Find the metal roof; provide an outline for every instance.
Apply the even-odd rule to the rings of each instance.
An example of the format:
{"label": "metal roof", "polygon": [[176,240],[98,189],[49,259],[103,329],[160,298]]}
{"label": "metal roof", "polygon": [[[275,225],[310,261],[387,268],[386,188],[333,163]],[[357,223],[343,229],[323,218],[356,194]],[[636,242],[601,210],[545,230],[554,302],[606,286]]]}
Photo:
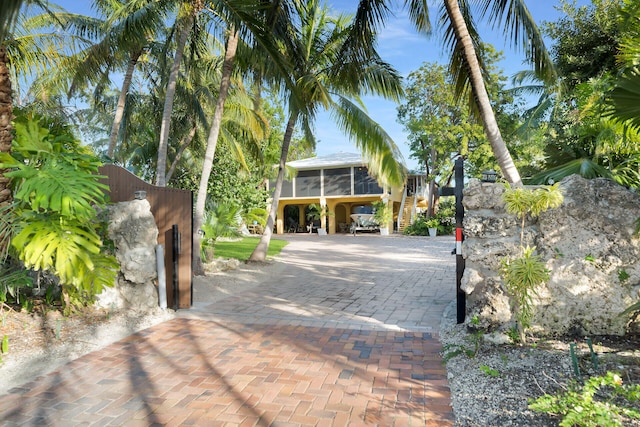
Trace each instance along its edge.
{"label": "metal roof", "polygon": [[356,166],[367,165],[360,154],[341,152],[332,154],[293,161],[287,163],[287,165],[296,169],[310,169],[331,168],[351,166]]}

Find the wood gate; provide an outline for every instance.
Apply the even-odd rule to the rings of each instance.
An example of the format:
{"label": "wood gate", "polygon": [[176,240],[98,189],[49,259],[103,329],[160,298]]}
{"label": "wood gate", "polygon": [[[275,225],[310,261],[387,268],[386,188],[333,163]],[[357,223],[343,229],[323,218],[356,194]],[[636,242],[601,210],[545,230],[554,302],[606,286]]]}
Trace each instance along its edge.
{"label": "wood gate", "polygon": [[[110,201],[114,203],[133,200],[135,191],[145,191],[159,232],[158,237],[158,243],[164,247],[165,261],[167,298],[168,308],[189,308],[192,304],[192,243],[193,195],[191,191],[171,188],[154,186],[142,180],[125,169],[111,164],[101,166],[99,173],[108,177],[100,181],[108,185],[110,189],[108,193]],[[173,239],[176,234],[178,239]]]}

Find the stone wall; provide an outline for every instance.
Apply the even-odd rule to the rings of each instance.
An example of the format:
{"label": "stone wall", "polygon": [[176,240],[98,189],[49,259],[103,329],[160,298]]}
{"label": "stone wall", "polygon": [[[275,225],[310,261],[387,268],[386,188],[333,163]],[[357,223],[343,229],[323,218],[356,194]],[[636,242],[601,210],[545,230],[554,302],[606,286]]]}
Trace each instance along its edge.
{"label": "stone wall", "polygon": [[[575,175],[562,180],[561,185],[564,201],[559,208],[542,213],[539,218],[527,218],[524,245],[536,246],[537,252],[543,256],[550,271],[550,281],[538,289],[533,301],[536,308],[531,330],[537,334],[618,335],[640,331],[640,321],[620,315],[626,308],[640,300],[640,239],[633,236],[635,218],[640,217],[640,196],[606,179],[587,180]],[[501,259],[518,254],[520,245],[520,220],[506,212],[502,198],[505,186],[471,180],[464,193],[463,203],[465,208],[463,255],[466,260],[466,267],[461,286],[467,295],[467,319],[477,316],[482,327],[490,331],[508,329],[514,325],[514,319],[508,296],[498,272]]]}
{"label": "stone wall", "polygon": [[120,270],[117,281],[113,288],[107,288],[98,298],[98,305],[104,307],[112,309],[143,310],[150,310],[158,307],[158,295],[156,286],[157,278],[157,269],[155,249],[157,243],[158,231],[148,200],[134,200],[118,203],[108,206],[108,235],[114,241],[117,259],[120,264]]}

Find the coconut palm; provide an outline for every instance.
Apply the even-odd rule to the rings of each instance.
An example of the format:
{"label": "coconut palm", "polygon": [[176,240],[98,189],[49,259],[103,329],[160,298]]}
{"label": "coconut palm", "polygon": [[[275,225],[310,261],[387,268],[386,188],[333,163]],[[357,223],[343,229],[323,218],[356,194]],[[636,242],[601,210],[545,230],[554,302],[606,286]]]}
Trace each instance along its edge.
{"label": "coconut palm", "polygon": [[[221,77],[208,135],[196,201],[194,216],[194,229],[199,230],[203,221],[208,186],[219,136],[222,128],[224,109],[231,86],[235,60],[238,47],[241,42],[241,30],[245,33],[251,32],[255,40],[265,44],[271,44],[272,32],[265,31],[265,27],[258,24],[274,24],[287,14],[281,14],[278,10],[281,5],[277,2],[271,7],[266,7],[258,3],[244,1],[240,2],[229,1],[217,3],[214,8],[217,17],[226,16],[227,22],[217,19],[213,20],[221,27],[226,28],[226,41],[221,70]],[[196,233],[194,240],[195,254],[200,253],[200,236]],[[196,274],[202,272],[201,264],[197,258],[194,268]],[[275,43],[270,49],[274,52]],[[238,155],[243,163],[242,155]],[[162,172],[158,170],[158,177]],[[162,167],[159,161],[158,168]],[[236,149],[237,154],[241,153]],[[274,16],[278,18],[268,18]],[[165,122],[163,117],[163,127]]]}
{"label": "coconut palm", "polygon": [[166,182],[166,168],[167,148],[173,100],[175,93],[177,79],[185,43],[194,25],[207,5],[206,11],[221,19],[225,24],[231,26],[241,34],[250,33],[260,47],[271,55],[271,59],[281,70],[283,66],[277,58],[278,54],[276,45],[272,42],[274,34],[278,34],[279,30],[278,26],[267,27],[264,20],[259,20],[260,16],[269,15],[270,22],[279,22],[286,19],[288,6],[287,1],[277,2],[265,2],[261,0],[232,0],[214,1],[196,0],[192,1],[182,2],[178,20],[179,36],[166,92],[158,151],[158,162],[156,180],[156,185],[164,186]]}
{"label": "coconut palm", "polygon": [[278,171],[271,208],[265,229],[258,245],[250,257],[250,261],[261,261],[265,259],[271,237],[283,182],[288,151],[295,126],[301,125],[308,141],[314,142],[311,126],[319,109],[326,109],[331,112],[339,128],[352,137],[368,162],[372,173],[384,184],[401,184],[404,179],[404,169],[398,161],[401,157],[397,148],[388,135],[363,110],[358,96],[364,93],[381,95],[397,101],[401,93],[400,79],[392,68],[380,59],[373,48],[375,37],[370,38],[367,50],[361,50],[359,56],[350,58],[340,56],[348,34],[347,18],[343,16],[333,18],[329,16],[327,8],[317,0],[295,1],[295,8],[299,24],[285,48],[291,65],[287,87],[289,116],[283,139]]}
{"label": "coconut palm", "polygon": [[[10,35],[18,18],[21,6],[33,4],[47,10],[45,2],[38,0],[5,0],[0,3],[0,153],[11,153],[13,131],[11,123],[13,116],[13,98],[9,57],[7,43],[11,39]],[[0,209],[7,209],[13,200],[10,179],[5,175],[6,169],[0,168]],[[27,68],[32,67],[38,62],[44,62],[53,58],[43,54],[44,50],[38,49],[33,51],[25,50],[21,51],[24,61],[13,61],[14,71],[17,63],[23,64]],[[9,235],[0,230],[0,254],[6,253]],[[30,42],[31,46],[37,45]],[[33,36],[29,40],[34,40]]]}
{"label": "coconut palm", "polygon": [[35,90],[50,93],[53,89],[72,97],[90,84],[97,86],[94,93],[101,93],[110,86],[112,73],[124,71],[121,88],[114,111],[107,152],[108,158],[113,158],[123,117],[126,101],[136,67],[163,29],[167,17],[173,10],[174,0],[155,1],[149,0],[95,0],[93,4],[98,16],[87,16],[65,12],[59,12],[52,16],[45,14],[33,20],[32,26],[48,27],[55,24],[82,41],[83,48],[73,55],[69,56],[57,70],[49,70],[45,78],[35,84]]}
{"label": "coconut palm", "polygon": [[[120,93],[118,99],[110,134],[107,156],[113,158],[123,117],[126,99],[130,88],[135,68],[157,33],[161,31],[164,21],[172,8],[172,0],[160,2],[156,1],[144,0],[135,5],[125,0],[115,1],[98,0],[93,3],[104,16],[110,17],[104,21],[104,27],[108,30],[105,37],[94,48],[98,60],[105,59],[103,54],[109,55],[114,48],[119,55],[110,54],[111,57],[119,58],[127,64]],[[96,62],[84,60],[84,64],[92,64]],[[90,69],[84,65],[81,69],[85,72]],[[130,10],[135,6],[134,11]]]}
{"label": "coconut palm", "polygon": [[177,82],[186,43],[196,19],[204,7],[204,0],[196,0],[194,1],[181,1],[180,8],[176,21],[177,37],[176,48],[167,85],[160,132],[159,141],[155,185],[165,187],[166,181],[167,146],[168,146],[171,117],[176,90]]}
{"label": "coconut palm", "polygon": [[[456,78],[458,92],[460,96],[466,88],[470,87],[474,108],[482,122],[491,147],[506,180],[518,185],[522,182],[500,132],[484,82],[482,65],[478,58],[477,49],[479,38],[472,24],[472,16],[469,2],[457,0],[442,0],[442,12],[441,27],[452,51],[450,70]],[[548,75],[553,72],[553,66],[545,47],[542,37],[523,0],[482,0],[478,2],[480,14],[495,26],[503,26],[505,34],[511,37],[513,42],[527,48],[527,57],[534,64],[536,72],[540,75]],[[356,17],[356,21],[349,45],[351,50],[346,54],[352,54],[363,48],[362,45],[376,33],[390,13],[390,1],[381,1],[375,2],[360,0]],[[418,31],[426,32],[430,29],[427,2],[420,0],[405,0],[403,4],[409,8],[409,15]]]}

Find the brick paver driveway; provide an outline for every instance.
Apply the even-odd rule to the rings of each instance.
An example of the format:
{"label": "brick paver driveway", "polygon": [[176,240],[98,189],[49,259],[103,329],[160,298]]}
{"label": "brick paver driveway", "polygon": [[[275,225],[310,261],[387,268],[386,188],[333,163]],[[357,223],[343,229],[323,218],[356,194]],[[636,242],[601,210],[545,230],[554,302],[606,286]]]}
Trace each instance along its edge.
{"label": "brick paver driveway", "polygon": [[384,237],[370,235],[342,236],[293,235],[275,265],[260,269],[243,266],[235,271],[217,274],[205,281],[196,280],[193,309],[180,311],[177,318],[138,333],[74,361],[59,370],[0,396],[0,425],[90,425],[307,426],[452,426],[449,391],[436,332],[444,309],[455,297],[455,258],[450,253],[454,243],[451,237],[428,238]]}

